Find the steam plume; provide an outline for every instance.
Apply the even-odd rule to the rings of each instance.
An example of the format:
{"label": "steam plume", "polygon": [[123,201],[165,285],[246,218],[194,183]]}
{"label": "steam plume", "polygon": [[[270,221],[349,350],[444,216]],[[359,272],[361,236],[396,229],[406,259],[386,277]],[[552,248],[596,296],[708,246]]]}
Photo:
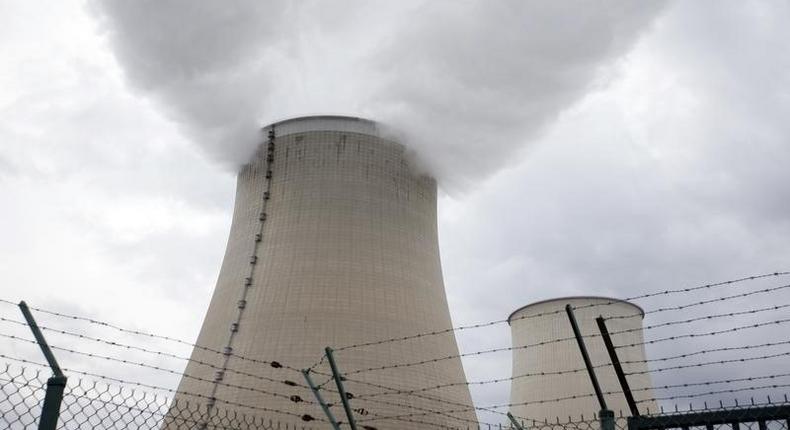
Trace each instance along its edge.
{"label": "steam plume", "polygon": [[195,2],[187,0],[155,0],[136,1],[109,0],[92,3],[130,84],[157,101],[206,152],[220,161],[236,165],[245,163],[257,144],[259,127],[275,119],[320,112],[358,114],[382,121],[405,133],[405,140],[440,179],[454,187],[488,175],[505,165],[523,145],[562,111],[607,77],[605,71],[631,47],[661,9],[664,3],[607,0],[602,2],[488,1],[309,1],[297,3],[274,1]]}

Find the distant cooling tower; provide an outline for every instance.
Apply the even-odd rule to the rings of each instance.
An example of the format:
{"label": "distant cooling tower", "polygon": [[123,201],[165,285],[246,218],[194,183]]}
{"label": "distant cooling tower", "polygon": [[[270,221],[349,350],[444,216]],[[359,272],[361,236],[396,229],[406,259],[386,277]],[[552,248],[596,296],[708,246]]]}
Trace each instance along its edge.
{"label": "distant cooling tower", "polygon": [[[569,297],[538,302],[522,307],[511,314],[508,320],[511,327],[514,350],[511,392],[511,414],[529,420],[556,422],[558,417],[561,421],[591,419],[600,409],[595,396],[584,396],[594,392],[575,340],[548,342],[554,339],[573,337],[573,332],[564,308],[568,303],[575,308],[575,315],[583,336],[600,334],[594,319],[599,316],[610,317],[625,316],[629,317],[607,320],[607,327],[615,345],[638,343],[643,340],[642,324],[643,312],[638,306],[622,300],[598,297]],[[620,362],[639,362],[623,365],[625,373],[647,371],[643,345],[617,349]],[[636,401],[653,398],[651,378],[648,373],[627,376]],[[593,366],[604,365],[611,363],[601,337],[584,338]],[[622,391],[613,369],[609,365],[596,368],[597,377],[604,392]],[[618,414],[629,415],[629,409],[623,395],[618,393],[605,395],[608,408]],[[640,411],[657,411],[655,401],[639,403]],[[517,347],[542,343],[548,343],[539,346],[523,348]],[[557,375],[558,371],[580,370]],[[582,396],[574,399],[569,399],[573,396]]]}
{"label": "distant cooling tower", "polygon": [[[356,117],[316,116],[281,121],[265,128],[263,136],[271,138],[261,146],[254,160],[239,172],[232,227],[219,277],[197,344],[225,354],[195,348],[180,391],[206,396],[210,408],[234,409],[277,421],[327,429],[327,424],[299,421],[302,416],[325,418],[309,390],[290,383],[305,384],[301,374],[287,368],[308,368],[320,359],[326,346],[337,347],[451,328],[451,322],[443,284],[437,236],[436,183],[432,178],[415,173],[409,164],[402,145],[382,137],[376,123]],[[395,393],[364,400],[364,395],[388,390],[354,382],[360,381],[401,390],[466,381],[461,362],[456,359],[399,369],[387,369],[351,374],[353,370],[458,355],[458,348],[452,332],[443,336],[337,351],[338,366],[350,378],[345,387],[353,394],[352,405],[360,423],[379,429],[467,428],[476,422],[468,389],[463,385],[430,393],[420,397]],[[332,382],[322,392],[338,420],[346,421]],[[439,415],[423,411],[466,408],[467,412]],[[313,375],[317,383],[326,382],[326,375]],[[284,368],[272,367],[268,362],[280,363]],[[325,362],[318,370],[328,372]]]}

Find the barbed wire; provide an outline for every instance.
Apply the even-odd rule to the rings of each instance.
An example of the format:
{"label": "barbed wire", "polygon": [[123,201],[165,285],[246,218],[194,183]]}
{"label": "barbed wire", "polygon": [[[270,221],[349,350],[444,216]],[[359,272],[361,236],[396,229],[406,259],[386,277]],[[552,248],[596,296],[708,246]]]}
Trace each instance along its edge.
{"label": "barbed wire", "polygon": [[[630,390],[633,392],[639,392],[655,390],[667,390],[677,388],[684,388],[698,386],[706,386],[739,382],[755,381],[769,379],[775,379],[790,376],[790,373],[784,373],[752,377],[736,378],[667,385],[655,387],[642,387]],[[597,396],[595,392],[590,392],[581,394],[571,395],[549,399],[532,400],[528,401],[496,404],[474,408],[498,409],[561,402]],[[674,398],[684,398],[723,393],[790,386],[790,384],[785,385],[781,384],[774,384],[760,387],[752,387],[718,391],[696,395],[691,395],[661,398],[652,398],[639,400],[637,403],[643,403],[652,401],[673,399]],[[603,395],[623,394],[623,390],[602,391]],[[442,411],[446,413],[454,413],[463,412],[466,410],[460,409]],[[414,414],[404,414],[397,417],[402,417],[406,416],[411,417],[420,415]],[[392,418],[394,417],[384,417],[379,419]]]}
{"label": "barbed wire", "polygon": [[625,372],[625,376],[653,373],[658,373],[673,370],[702,367],[714,365],[743,362],[756,361],[780,357],[790,356],[790,351],[773,354],[769,354],[753,357],[729,359],[724,360],[712,361],[667,367],[650,370],[637,371],[631,372]]}
{"label": "barbed wire", "polygon": [[[721,318],[746,315],[750,315],[784,309],[790,307],[790,304],[783,304],[781,305],[776,305],[759,308],[755,308],[742,311],[705,315],[697,317],[686,319],[670,321],[641,327],[636,327],[614,331],[610,331],[610,335],[620,334],[643,331],[647,331],[659,328],[670,326],[688,324],[695,322],[706,320],[711,320]],[[600,335],[594,334],[583,336],[586,337],[599,337]]]}
{"label": "barbed wire", "polygon": [[[565,312],[563,309],[528,315],[524,315],[518,318],[497,320],[448,328],[409,335],[389,338],[347,345],[335,348],[335,352],[395,342],[399,342],[467,330],[482,328],[515,321],[559,314]],[[749,276],[715,283],[692,287],[663,290],[625,298],[624,301],[638,300],[658,296],[664,296],[672,294],[686,293],[703,289],[711,289],[743,282],[772,277],[777,277],[790,275],[790,271],[778,271],[775,272]],[[610,300],[605,302],[589,304],[575,307],[576,310],[613,304],[622,302],[622,300]],[[323,357],[309,368],[312,369],[322,364],[325,358]],[[630,314],[629,318],[635,316]],[[642,316],[641,312],[637,315]]]}
{"label": "barbed wire", "polygon": [[[478,421],[474,421],[464,418],[445,414],[441,411],[418,406],[408,405],[391,401],[368,398],[362,395],[353,394],[353,400],[358,401],[369,402],[389,406],[393,406],[432,413],[443,415],[453,419],[468,423],[481,424],[491,424]],[[429,401],[438,403],[456,405],[463,405],[462,403],[458,403],[443,399],[427,396],[413,396]],[[386,386],[377,384],[369,383],[348,378],[344,374],[343,381],[371,385],[382,388]],[[402,394],[397,392],[396,388],[389,387],[388,389],[392,390],[389,394],[393,395]],[[339,395],[337,390],[323,388],[324,391]],[[350,392],[348,386],[345,391]],[[309,372],[315,372],[314,369]]]}
{"label": "barbed wire", "polygon": [[784,285],[757,290],[747,292],[733,295],[704,300],[676,306],[659,308],[648,311],[632,314],[606,317],[605,320],[612,320],[633,318],[638,316],[640,317],[652,314],[664,312],[682,310],[693,307],[701,306],[707,304],[746,297],[758,294],[768,293],[790,288],[790,284],[784,284]]}
{"label": "barbed wire", "polygon": [[785,341],[771,342],[729,347],[723,347],[699,350],[689,353],[685,353],[676,355],[657,358],[642,360],[627,360],[621,361],[621,364],[632,364],[643,363],[660,362],[691,357],[691,356],[702,355],[710,353],[723,352],[739,350],[746,350],[766,347],[770,347],[790,344],[790,340],[783,340]]}
{"label": "barbed wire", "polygon": [[[552,371],[533,372],[505,377],[474,381],[469,381],[441,384],[413,389],[404,390],[402,394],[410,394],[438,390],[458,386],[476,386],[494,384],[512,381],[525,378],[536,377],[556,376],[575,373],[582,373],[588,370],[584,367]],[[762,348],[784,345],[790,344],[790,340],[729,347],[724,347],[698,350],[693,352],[658,358],[637,360],[623,360],[620,364],[643,364],[655,362],[662,362],[719,352],[724,352]],[[377,392],[358,396],[359,399],[368,398],[391,394],[387,392]],[[612,363],[608,362],[592,366],[594,369],[610,367]]]}
{"label": "barbed wire", "polygon": [[379,366],[358,369],[346,372],[346,375],[351,375],[376,371],[412,367],[453,359],[474,356],[478,356],[493,353],[532,348],[576,339],[572,335],[571,337],[559,338],[520,346],[500,347],[477,351],[455,354],[447,356],[418,361]]}
{"label": "barbed wire", "polygon": [[[405,390],[400,394],[406,394],[408,395],[417,393],[444,389],[459,386],[475,386],[493,384],[507,382],[522,378],[530,377],[559,375],[584,372],[586,368],[564,370],[558,371],[529,373],[516,376],[477,381],[462,382],[448,383],[414,389]],[[360,399],[364,399],[391,394],[386,392],[377,392],[359,396]],[[610,365],[608,364],[595,366],[593,368],[607,367]]]}
{"label": "barbed wire", "polygon": [[643,403],[649,401],[659,401],[694,398],[703,397],[719,394],[726,394],[747,391],[753,391],[769,389],[785,388],[790,387],[790,384],[773,384],[771,385],[755,386],[722,390],[716,390],[705,392],[660,397],[656,397],[651,399],[643,399],[636,402],[637,403]]}
{"label": "barbed wire", "polygon": [[637,300],[653,297],[679,293],[686,293],[704,289],[709,289],[719,287],[727,286],[745,281],[749,281],[772,277],[777,277],[790,275],[790,271],[779,271],[775,272],[749,276],[720,282],[692,287],[672,289],[644,294],[625,298],[626,301]]}
{"label": "barbed wire", "polygon": [[[453,413],[467,412],[475,410],[481,410],[495,413],[503,415],[507,416],[507,414],[494,410],[499,406],[482,406],[466,405],[462,405],[461,404],[462,408],[458,409],[443,411],[439,411],[446,414]],[[361,420],[364,421],[370,421],[388,419],[394,419],[406,417],[411,417],[424,415],[420,413],[412,413],[410,414],[404,414],[396,416],[386,416],[368,420]],[[514,417],[520,420],[537,421],[533,418],[521,417],[514,415]],[[594,393],[591,395],[595,395]]]}
{"label": "barbed wire", "polygon": [[[535,376],[543,376],[582,372],[586,370],[585,368],[579,368],[552,372],[538,372],[484,381],[451,383],[404,391],[403,394],[411,394],[462,385],[479,385],[509,381],[520,378]],[[790,319],[786,319],[738,327],[720,331],[701,333],[695,333],[618,346],[619,347],[627,347],[653,343],[681,338],[688,338],[710,336],[770,325],[787,323]],[[646,327],[646,330],[670,325],[690,323],[695,321],[749,314],[782,309],[790,306],[786,304],[735,312],[708,315],[689,319],[667,322]],[[645,363],[657,361],[665,361],[714,352],[740,350],[779,345],[790,343],[786,341],[736,347],[729,347],[704,350],[675,356],[649,360],[631,360],[622,362],[626,364]],[[661,369],[658,371],[690,367],[696,367],[714,364],[722,364],[741,360],[727,360]],[[788,286],[783,286],[730,296],[731,298],[742,297],[758,293],[779,290]],[[569,337],[512,348],[523,348],[570,340],[575,338]],[[497,348],[489,350],[466,354],[458,354],[462,356],[475,355],[506,350],[508,348]],[[450,358],[442,358],[434,360],[427,360],[422,362],[408,363],[397,367],[425,364]],[[642,330],[642,327],[611,332],[615,334]],[[388,394],[389,393],[381,392],[363,396],[367,398]],[[771,358],[777,355],[752,358],[748,360]],[[362,370],[381,370],[392,367],[382,366],[383,367]],[[601,336],[592,334],[584,337],[596,337]],[[593,367],[605,367],[609,363]],[[353,371],[348,374],[362,373]],[[698,301],[691,305],[699,305]],[[721,301],[720,298],[713,301]]]}
{"label": "barbed wire", "polygon": [[[451,415],[452,412],[448,412],[417,406],[402,404],[388,401],[366,398],[364,399],[356,396],[354,398],[356,405],[358,401],[374,403],[390,406],[395,406],[405,408],[409,410],[413,410],[422,411],[426,415],[430,414],[442,416],[465,423],[491,425],[491,423],[479,422],[481,421]],[[401,417],[385,417],[379,419],[397,419]],[[372,414],[371,415],[380,416],[382,415]],[[365,421],[364,418],[358,421]],[[462,411],[456,411],[459,412],[464,412]]]}
{"label": "barbed wire", "polygon": [[[480,385],[503,382],[526,377],[540,376],[559,375],[586,371],[585,367],[572,369],[549,372],[538,372],[519,375],[482,381],[448,383],[406,391],[406,394],[411,394],[417,392],[422,392],[463,385]],[[647,330],[670,325],[690,323],[695,321],[749,314],[755,314],[761,312],[778,310],[790,306],[786,304],[735,312],[707,315],[689,319],[667,322],[646,327]],[[657,361],[667,361],[672,359],[683,358],[696,355],[722,351],[743,350],[777,345],[790,343],[790,341],[735,347],[718,348],[705,350],[657,359],[645,360],[635,360],[623,361],[624,364],[647,363]],[[641,330],[641,328],[613,331],[611,334],[616,334]],[[387,394],[383,392],[363,396],[370,397]],[[598,366],[594,366],[594,368],[604,367],[610,365],[607,363]],[[601,335],[586,336],[586,337],[599,336]]]}
{"label": "barbed wire", "polygon": [[[212,364],[189,358],[178,356],[174,354],[138,347],[117,342],[44,326],[40,326],[42,329],[96,342],[100,342],[111,346],[127,348],[158,355],[194,362],[198,364],[208,366],[214,369],[219,368]],[[790,306],[786,304],[735,312],[707,315],[694,318],[667,322],[645,327],[646,330],[678,324],[684,324],[696,321],[710,319],[778,310]],[[501,378],[488,381],[471,382],[466,385],[481,385],[489,383],[502,382],[524,377],[554,375],[579,372],[586,369],[579,368],[565,371],[547,372],[520,375],[508,378]],[[226,371],[272,382],[287,382],[265,377],[228,368]],[[723,330],[718,333],[690,334],[683,337],[699,337],[736,331],[747,328],[753,328],[761,325],[754,325],[745,327]],[[450,383],[435,386],[422,388],[410,392],[428,391],[453,386],[461,385],[466,383]],[[4,321],[26,326],[25,322],[0,317],[0,321]],[[611,332],[615,334],[638,331],[642,328],[632,328]],[[660,339],[644,342],[647,343],[655,343],[666,340],[673,340],[679,336],[671,336],[664,339]],[[474,355],[505,350],[505,348],[497,348],[497,349],[472,353]],[[574,339],[569,337],[552,340],[558,342]],[[547,343],[541,342],[537,344],[525,345],[524,347],[545,345]],[[635,346],[642,343],[635,343],[617,346],[622,347]],[[638,361],[630,361],[627,363],[648,362],[655,360],[640,360]],[[319,388],[331,381],[331,376],[326,375],[330,377],[324,383],[319,384]],[[584,337],[597,337],[601,335],[593,334]],[[684,354],[678,357],[689,356],[689,354]],[[762,324],[767,325],[779,322]],[[295,385],[305,387],[301,384]]]}
{"label": "barbed wire", "polygon": [[[59,329],[51,328],[46,326],[38,325],[39,329],[78,338],[84,340],[104,344],[109,346],[138,351],[162,357],[171,358],[185,361],[208,367],[214,370],[220,370],[269,382],[284,383],[290,386],[298,386],[304,388],[309,388],[305,385],[288,380],[280,380],[264,376],[241,371],[231,368],[223,369],[219,366],[193,358],[181,356],[164,351],[154,350],[100,338],[93,337],[82,334]],[[0,321],[27,327],[27,322],[0,317]],[[10,335],[1,335],[5,337]]]}
{"label": "barbed wire", "polygon": [[[388,406],[393,406],[400,407],[412,410],[424,411],[423,416],[430,414],[444,416],[459,421],[477,425],[481,424],[486,425],[492,425],[492,424],[451,415],[442,411],[416,406],[381,400],[376,400],[366,399],[362,401],[380,404]],[[428,425],[440,428],[452,430],[460,430],[459,428],[431,422],[408,419],[408,417],[389,417],[385,418],[398,421],[405,422]],[[375,417],[380,417],[381,415],[371,411],[365,410],[365,413]],[[339,395],[338,391],[329,389],[324,391]],[[359,422],[364,421],[364,419],[357,418],[356,421]],[[354,395],[352,398],[356,401],[358,397]],[[343,379],[348,382],[351,381],[344,377]],[[353,408],[357,411],[361,408]],[[442,400],[434,399],[438,402]],[[310,372],[316,372],[314,370]]]}
{"label": "barbed wire", "polygon": [[[485,354],[523,349],[542,346],[553,343],[575,340],[573,336],[558,338],[521,346],[502,347],[465,353],[414,362],[364,368],[350,371],[346,374],[354,374],[388,369],[393,368],[401,368],[427,364],[451,359],[481,355]],[[790,284],[732,295],[710,300],[699,301],[688,304],[675,307],[665,308],[660,308],[649,313],[655,313],[667,311],[678,310],[713,302],[717,302],[744,297],[756,294],[766,293],[778,291],[784,289],[790,288]],[[614,319],[629,318],[639,314],[611,317],[608,319]],[[601,334],[591,334],[584,336],[585,338],[599,337]],[[687,319],[670,322],[674,324],[686,323]],[[631,345],[622,345],[617,347],[628,347],[640,345],[636,343]],[[640,329],[627,329],[619,332],[635,331]],[[564,308],[563,310],[554,312],[553,313],[565,312]],[[772,308],[767,308],[762,311],[773,310]],[[319,360],[316,364],[320,364],[323,360]],[[665,340],[672,340],[671,336]],[[704,336],[713,335],[709,333]],[[665,326],[670,324],[665,322]]]}
{"label": "barbed wire", "polygon": [[[125,328],[111,323],[91,318],[67,314],[28,305],[29,308],[35,311],[63,318],[86,322],[129,334],[137,335],[147,337],[173,342],[194,347],[195,345],[187,341],[172,337],[155,334],[139,330]],[[0,302],[18,307],[18,303],[5,299],[0,298]]]}
{"label": "barbed wire", "polygon": [[[94,324],[113,329],[124,333],[143,336],[178,343],[199,350],[223,356],[228,355],[231,357],[241,360],[269,366],[277,368],[283,368],[294,372],[301,373],[301,369],[289,365],[278,361],[268,361],[244,356],[231,352],[229,353],[171,337],[158,335],[135,330],[127,329],[105,322],[88,318],[64,314],[31,306],[27,306],[31,309],[41,312],[64,318],[85,321]],[[0,303],[10,304],[16,306],[16,304],[6,299],[0,299]],[[54,331],[60,331],[57,329],[52,329],[48,329]],[[79,337],[80,333],[75,335]]]}
{"label": "barbed wire", "polygon": [[[139,330],[129,329],[110,323],[96,319],[67,314],[36,307],[31,307],[31,309],[58,317],[82,321],[120,331],[125,333],[174,342],[217,354],[227,355],[226,353],[172,337],[155,334]],[[745,281],[789,275],[789,271],[783,271],[751,276],[715,283],[692,287],[677,289],[671,289],[630,297],[624,300],[633,300],[679,293],[686,293],[698,290],[730,285]],[[457,327],[413,335],[339,347],[336,351],[397,341],[402,341],[419,337],[430,336],[502,323],[509,320],[498,320],[489,322]],[[646,312],[645,314],[684,309],[689,307],[762,293],[774,291],[790,287],[790,284],[779,287],[771,288],[682,305],[676,307],[662,308]],[[539,317],[564,312],[564,310],[557,310],[537,314],[524,316],[513,320]],[[272,362],[250,358],[231,353],[233,357],[258,363],[271,365]],[[577,307],[574,309],[582,309],[587,307],[600,306],[619,302],[619,300],[613,300],[607,303],[593,303]],[[644,315],[640,313],[633,315],[612,317],[608,319],[626,318]],[[487,351],[481,351],[480,354],[508,350],[499,348]],[[0,298],[0,302],[16,306],[15,302]],[[323,362],[323,358],[308,368],[313,369]],[[293,367],[282,365],[293,371],[301,371]],[[478,355],[477,351],[468,355]],[[433,360],[427,360],[425,364]]]}
{"label": "barbed wire", "polygon": [[[118,378],[71,368],[63,368],[62,370],[66,372],[113,382],[119,384],[146,388],[166,392],[175,395],[181,395],[198,398],[208,401],[215,401],[226,405],[268,412],[279,413],[296,417],[301,419],[302,416],[293,412],[285,411],[277,409],[254,405],[243,404],[216,397],[212,397],[197,393],[180,390],[175,390],[170,388],[134,381],[130,381]],[[4,359],[37,366],[46,369],[50,369],[49,365],[22,358],[10,356],[0,353],[0,358]],[[315,418],[316,420],[325,421],[323,418]]]}
{"label": "barbed wire", "polygon": [[697,338],[727,334],[744,330],[745,330],[774,325],[781,325],[790,322],[790,318],[782,319],[758,323],[734,327],[726,329],[700,333],[690,333],[670,336],[643,341],[620,345],[615,345],[616,349],[633,347],[637,346],[646,345],[689,338]]}
{"label": "barbed wire", "polygon": [[786,377],[790,377],[790,373],[778,373],[780,374],[775,374],[747,377],[723,379],[708,381],[688,383],[682,383],[649,387],[642,387],[631,391],[665,390],[677,388],[684,388],[698,386],[706,386],[729,383],[742,382],[747,382],[770,379],[774,379]]}
{"label": "barbed wire", "polygon": [[[85,357],[100,359],[123,364],[150,369],[202,382],[207,382],[228,387],[256,393],[264,394],[269,396],[291,400],[291,396],[262,389],[227,383],[226,382],[207,379],[166,368],[145,363],[93,353],[88,353],[58,346],[49,343],[50,348]],[[17,336],[0,333],[0,337],[8,338],[36,345],[39,345],[36,341],[23,338]],[[310,404],[315,403],[311,400],[303,399],[304,402]]]}
{"label": "barbed wire", "polygon": [[[493,353],[509,351],[521,350],[544,346],[551,344],[575,340],[574,335],[569,337],[557,338],[524,345],[493,348],[484,350],[462,353],[441,357],[411,362],[393,364],[389,365],[377,366],[354,370],[346,372],[347,375],[351,375],[383,370],[413,367],[457,358],[477,356]],[[615,346],[615,348],[628,348],[648,344],[652,344],[661,342],[686,338],[696,338],[712,336],[771,325],[779,325],[790,322],[790,318],[767,322],[736,327],[717,331],[670,336],[663,338],[637,342]],[[600,337],[600,334],[591,334],[584,337],[590,338],[595,337]]]}
{"label": "barbed wire", "polygon": [[[631,389],[632,392],[641,392],[659,390],[669,390],[679,388],[686,388],[700,386],[707,386],[740,382],[748,382],[761,380],[782,378],[790,376],[790,373],[766,375],[754,377],[734,378],[686,383],[672,384],[653,387],[651,386]],[[597,396],[595,392],[588,393],[566,396],[550,399],[545,399],[512,403],[489,405],[488,408],[496,409],[510,407],[559,402]],[[602,395],[624,394],[622,390],[602,391]],[[642,403],[649,402],[653,400],[665,400],[657,398],[649,398],[637,401],[637,403]]]}
{"label": "barbed wire", "polygon": [[[381,389],[389,390],[388,395],[395,395],[412,394],[396,388],[387,386],[380,384],[357,380],[349,378],[344,375],[343,380],[347,382],[356,383]],[[405,407],[409,409],[423,410],[427,410],[441,415],[443,411],[439,411],[406,405],[375,399],[375,400],[363,395],[354,395],[355,401],[359,400],[365,402],[370,402],[393,406]],[[454,406],[467,406],[466,404],[453,401],[425,395],[414,394],[413,397],[432,402]],[[473,422],[459,417],[450,416],[452,418],[468,422]],[[339,394],[336,390],[330,389],[323,390],[335,394]],[[487,425],[493,425],[493,424],[480,421],[475,421],[475,423]],[[505,416],[507,414],[491,410],[490,412]],[[347,386],[346,391],[350,390]],[[314,370],[309,371],[314,373]]]}
{"label": "barbed wire", "polygon": [[[410,393],[401,389],[396,388],[376,383],[369,382],[351,378],[346,375],[343,375],[344,381],[381,389],[390,390],[389,394],[395,395],[408,394],[421,399],[428,400],[453,406],[460,406],[465,407],[469,405],[457,402],[416,393]],[[477,408],[477,409],[496,414],[506,416],[506,413],[494,410],[489,410],[485,408]]]}

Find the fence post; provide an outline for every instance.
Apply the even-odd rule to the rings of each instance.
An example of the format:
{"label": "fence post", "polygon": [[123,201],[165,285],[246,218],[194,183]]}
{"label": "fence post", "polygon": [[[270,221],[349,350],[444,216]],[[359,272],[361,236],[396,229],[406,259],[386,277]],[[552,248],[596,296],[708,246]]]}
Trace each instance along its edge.
{"label": "fence post", "polygon": [[329,420],[334,430],[340,430],[340,427],[332,413],[320,394],[320,393],[311,378],[308,369],[303,369],[302,373],[309,387],[313,393],[322,409]]}
{"label": "fence post", "polygon": [[593,387],[600,406],[599,418],[601,425],[601,430],[614,430],[614,412],[608,409],[606,402],[587,351],[586,346],[579,328],[571,305],[567,304],[565,308],[570,323]]}
{"label": "fence post", "polygon": [[[627,418],[627,430],[639,430],[639,425],[638,427],[637,420],[641,419],[640,418],[631,416]],[[733,427],[733,430],[739,430],[737,429]]]}
{"label": "fence post", "polygon": [[524,430],[523,426],[520,424],[510,412],[507,412],[507,416],[515,429],[520,430]]}
{"label": "fence post", "polygon": [[63,373],[26,303],[22,300],[18,305],[21,311],[54,375],[47,380],[47,387],[38,428],[40,430],[55,430],[58,422],[60,408],[67,380],[67,378]]}
{"label": "fence post", "polygon": [[599,413],[599,417],[601,425],[601,430],[614,430],[615,428],[614,412],[610,410],[602,409]]}
{"label": "fence post", "polygon": [[629,385],[610,335],[604,319],[601,315],[596,320],[598,327],[614,369],[632,416],[639,416],[640,414],[636,403]]}
{"label": "fence post", "polygon": [[341,400],[343,406],[349,421],[350,430],[357,430],[356,424],[352,410],[350,406],[349,398],[345,390],[342,382],[343,378],[338,369],[333,356],[333,351],[330,347],[326,347],[325,350],[326,356],[329,362],[332,372]]}

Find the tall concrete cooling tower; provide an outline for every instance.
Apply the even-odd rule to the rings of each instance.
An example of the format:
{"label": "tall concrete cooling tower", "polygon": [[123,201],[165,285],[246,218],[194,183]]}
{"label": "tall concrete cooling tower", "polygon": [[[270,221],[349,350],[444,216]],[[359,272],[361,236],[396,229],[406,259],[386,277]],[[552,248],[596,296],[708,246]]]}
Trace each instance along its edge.
{"label": "tall concrete cooling tower", "polygon": [[[642,321],[644,313],[640,307],[622,300],[600,297],[569,297],[542,301],[525,306],[512,313],[508,319],[511,329],[514,349],[511,391],[511,413],[515,416],[531,420],[555,422],[557,418],[566,422],[570,418],[574,421],[591,418],[601,409],[595,396],[584,396],[594,392],[565,310],[566,303],[572,306],[593,365],[598,366],[596,373],[603,392],[622,391],[601,337],[585,337],[600,334],[595,320],[598,316],[611,317],[628,317],[606,320],[607,328],[615,345],[639,343],[643,340]],[[644,345],[617,349],[619,359],[623,364],[624,372],[646,372]],[[647,372],[628,376],[628,381],[637,402],[653,398],[651,378]],[[624,396],[619,393],[605,395],[608,408],[617,414],[630,415]],[[641,411],[657,411],[655,401],[637,403]],[[542,345],[524,348],[517,346],[534,345],[546,342]],[[550,342],[562,338],[572,338],[561,342]],[[581,396],[571,400],[571,396]],[[571,370],[578,371],[557,373]]]}
{"label": "tall concrete cooling tower", "polygon": [[[325,428],[327,424],[300,422],[301,415],[325,418],[299,372],[291,370],[309,367],[320,360],[326,345],[334,348],[450,328],[451,322],[443,284],[437,236],[436,180],[413,171],[401,144],[383,138],[376,123],[361,118],[334,116],[312,116],[281,121],[263,129],[266,140],[253,160],[239,172],[230,237],[215,290],[196,344],[225,354],[196,348],[178,390],[208,396],[210,407],[236,410],[286,423]],[[442,426],[465,429],[476,421],[469,392],[465,385],[419,397],[395,393],[364,399],[365,395],[388,390],[370,384],[403,390],[466,380],[460,360],[456,359],[405,368],[353,372],[360,369],[427,360],[459,354],[453,333],[446,335],[336,351],[338,366],[349,378],[345,388],[354,395],[351,406],[358,410],[357,421],[378,429],[431,428]],[[346,420],[331,382],[322,391],[338,420]],[[438,416],[425,411],[459,409],[468,406],[468,412]],[[313,374],[317,384],[326,380],[326,362],[316,369],[325,375]],[[272,367],[268,362],[276,362],[284,367]]]}

